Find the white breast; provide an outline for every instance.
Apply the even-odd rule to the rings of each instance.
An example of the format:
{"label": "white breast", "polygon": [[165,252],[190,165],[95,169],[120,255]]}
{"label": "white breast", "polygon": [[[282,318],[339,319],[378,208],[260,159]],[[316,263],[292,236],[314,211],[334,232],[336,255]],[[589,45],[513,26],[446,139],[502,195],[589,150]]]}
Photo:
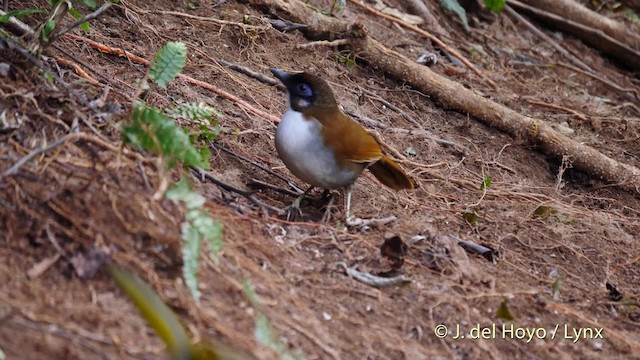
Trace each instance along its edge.
{"label": "white breast", "polygon": [[297,177],[313,186],[329,189],[340,188],[352,184],[361,171],[339,168],[333,155],[333,150],[325,146],[321,136],[321,123],[313,119],[304,119],[302,113],[289,109],[284,115],[276,131],[275,143],[279,155],[289,170]]}

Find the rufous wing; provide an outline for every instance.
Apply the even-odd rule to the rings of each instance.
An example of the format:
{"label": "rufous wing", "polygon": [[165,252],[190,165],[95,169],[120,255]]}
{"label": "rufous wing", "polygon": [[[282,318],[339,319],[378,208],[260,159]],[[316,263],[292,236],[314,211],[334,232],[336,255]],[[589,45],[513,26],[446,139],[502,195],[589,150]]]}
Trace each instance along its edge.
{"label": "rufous wing", "polygon": [[336,110],[331,114],[324,114],[315,117],[320,120],[323,125],[322,132],[324,133],[325,141],[334,151],[335,154],[342,166],[349,166],[349,163],[361,164],[368,164],[378,161],[383,155],[379,145],[373,137],[358,123],[353,120],[349,117]]}

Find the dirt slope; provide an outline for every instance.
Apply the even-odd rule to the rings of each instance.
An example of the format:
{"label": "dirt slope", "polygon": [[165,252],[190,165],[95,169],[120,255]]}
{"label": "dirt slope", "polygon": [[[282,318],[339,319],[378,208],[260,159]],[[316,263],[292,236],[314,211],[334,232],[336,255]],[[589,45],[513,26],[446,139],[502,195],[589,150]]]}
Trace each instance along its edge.
{"label": "dirt slope", "polygon": [[[171,202],[151,200],[160,178],[153,159],[121,150],[118,126],[126,122],[131,99],[146,69],[123,58],[102,53],[80,41],[63,36],[57,43],[69,56],[51,49],[51,55],[77,60],[101,84],[89,85],[67,68],[58,68],[59,74],[89,100],[100,99],[107,84],[110,88],[105,105],[92,109],[82,105],[63,87],[50,85],[16,54],[1,52],[0,61],[10,65],[12,71],[0,81],[0,105],[23,120],[19,127],[0,133],[0,168],[3,172],[33,149],[61,138],[75,126],[83,135],[34,158],[13,175],[0,179],[0,347],[10,359],[162,359],[163,346],[103,271],[88,279],[79,279],[69,262],[85,257],[93,246],[112,247],[115,261],[134,270],[153,285],[198,338],[216,338],[270,360],[277,355],[255,342],[256,310],[244,294],[243,283],[249,279],[260,298],[259,310],[266,315],[274,331],[292,352],[302,351],[307,359],[556,358],[640,358],[640,197],[563,166],[561,159],[550,159],[529,143],[491,129],[462,114],[438,107],[430,98],[362,62],[349,69],[341,61],[348,55],[333,47],[296,48],[310,41],[297,31],[281,33],[267,23],[268,15],[241,2],[191,2],[195,9],[183,2],[128,0],[91,23],[91,34],[77,34],[149,59],[166,41],[183,41],[189,45],[189,60],[184,73],[232,94],[267,113],[280,116],[287,106],[284,92],[216,63],[219,58],[269,76],[269,67],[315,72],[330,82],[345,111],[383,123],[377,135],[405,158],[398,160],[418,183],[417,190],[396,192],[382,187],[369,173],[358,179],[351,211],[361,218],[397,217],[396,221],[376,228],[343,230],[341,194],[328,223],[319,222],[324,212],[321,201],[304,202],[304,216],[294,223],[272,213],[267,218],[251,201],[192,176],[191,180],[208,199],[207,210],[224,224],[224,252],[218,265],[204,258],[201,273],[202,307],[196,307],[181,279],[180,229],[183,211]],[[459,23],[432,3],[432,7],[452,37],[444,40],[478,65],[500,88],[495,91],[470,72],[441,56],[433,69],[516,111],[571,129],[571,136],[624,163],[640,166],[640,118],[633,105],[592,78],[554,64],[567,62],[550,47],[504,14],[487,23],[472,17],[473,30],[465,35]],[[150,103],[203,102],[221,111],[223,132],[216,143],[303,186],[278,160],[273,141],[276,124],[206,90],[178,80],[165,92],[150,94]],[[385,239],[395,235],[410,244],[401,271],[412,279],[408,285],[376,289],[349,278],[340,264],[357,265],[359,270],[378,274],[392,268],[379,251]],[[362,21],[374,37],[411,58],[435,49],[424,39],[348,4],[337,19]],[[245,189],[255,179],[287,188],[286,182],[214,146],[211,172],[229,184]],[[628,87],[639,88],[638,74],[627,72],[573,38],[541,28],[602,75]],[[475,327],[488,329],[484,339],[437,337],[434,330],[439,324],[468,333]],[[496,249],[494,261],[466,252],[449,234]],[[270,206],[284,207],[294,198],[264,188],[255,195]],[[586,121],[527,100],[551,103],[586,114]],[[228,21],[224,25],[160,12],[176,11]],[[496,314],[504,302],[514,319],[508,322]],[[310,1],[317,8],[329,9],[330,1]],[[457,144],[449,147],[416,130]],[[482,192],[483,176],[490,176],[493,184]],[[175,180],[190,174],[178,169],[171,174]],[[52,267],[27,276],[49,260]],[[401,1],[386,1],[388,5],[402,10]]]}

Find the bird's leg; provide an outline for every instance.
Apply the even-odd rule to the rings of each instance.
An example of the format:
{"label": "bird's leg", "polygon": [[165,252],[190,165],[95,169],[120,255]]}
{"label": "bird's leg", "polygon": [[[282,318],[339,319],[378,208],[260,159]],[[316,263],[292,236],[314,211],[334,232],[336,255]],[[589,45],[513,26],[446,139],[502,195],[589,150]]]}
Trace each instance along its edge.
{"label": "bird's leg", "polygon": [[346,186],[346,223],[348,223],[350,218],[350,217],[351,195],[353,190],[353,184]]}
{"label": "bird's leg", "polygon": [[302,212],[300,208],[302,200],[306,197],[311,190],[313,190],[314,186],[310,186],[306,191],[295,199],[292,204],[291,204],[282,209],[287,212],[287,220],[289,221],[293,214],[296,209],[300,216],[301,214],[302,216]]}
{"label": "bird's leg", "polygon": [[328,198],[328,201],[325,208],[325,211],[322,218],[322,222],[324,223],[328,223],[331,214],[331,210],[333,206],[334,201],[334,197],[332,193],[328,190],[325,190],[326,196],[323,192],[323,197]]}

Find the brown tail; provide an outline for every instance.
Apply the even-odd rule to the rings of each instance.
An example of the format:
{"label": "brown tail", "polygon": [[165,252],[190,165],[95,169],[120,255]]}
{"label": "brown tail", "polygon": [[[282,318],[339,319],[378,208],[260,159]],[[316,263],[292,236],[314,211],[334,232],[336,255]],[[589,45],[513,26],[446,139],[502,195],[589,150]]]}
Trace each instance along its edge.
{"label": "brown tail", "polygon": [[389,158],[383,155],[382,158],[370,166],[368,168],[379,181],[386,186],[396,190],[405,189],[413,189],[414,185],[410,178],[406,174],[399,165]]}

